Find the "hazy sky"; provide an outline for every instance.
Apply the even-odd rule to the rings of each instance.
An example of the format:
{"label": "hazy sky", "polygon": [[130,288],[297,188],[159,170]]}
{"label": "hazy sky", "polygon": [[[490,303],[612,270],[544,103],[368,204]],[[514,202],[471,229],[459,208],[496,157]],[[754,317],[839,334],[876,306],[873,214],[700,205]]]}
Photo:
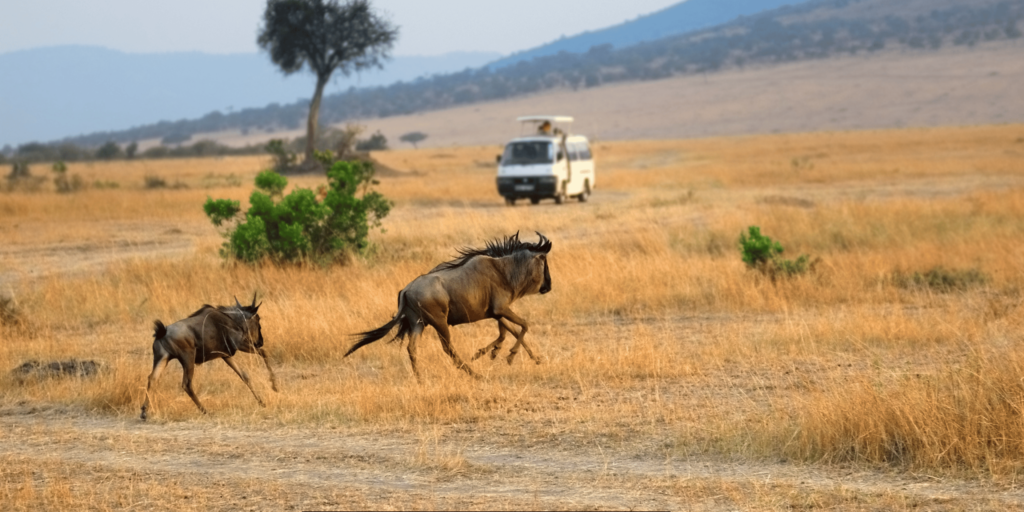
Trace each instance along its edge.
{"label": "hazy sky", "polygon": [[[0,0],[0,53],[39,47],[72,44],[101,46],[132,53],[199,51],[210,53],[249,53],[258,51],[255,40],[265,2],[260,0]],[[681,0],[435,0],[374,0],[374,6],[400,27],[400,37],[394,49],[394,55],[436,55],[456,51],[485,51],[506,54],[534,47],[559,38],[612,25],[677,4]]]}

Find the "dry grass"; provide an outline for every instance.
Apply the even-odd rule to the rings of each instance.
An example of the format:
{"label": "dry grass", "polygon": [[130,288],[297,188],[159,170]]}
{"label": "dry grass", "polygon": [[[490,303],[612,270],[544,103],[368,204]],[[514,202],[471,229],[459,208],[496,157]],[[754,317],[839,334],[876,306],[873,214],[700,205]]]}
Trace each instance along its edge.
{"label": "dry grass", "polygon": [[[261,162],[251,159],[142,162],[92,166],[90,178],[140,183],[137,188],[87,191],[70,195],[13,193],[0,196],[0,259],[13,270],[3,275],[23,321],[0,327],[0,368],[13,368],[26,359],[99,358],[109,367],[97,380],[53,380],[20,385],[0,376],[0,410],[46,409],[134,423],[149,370],[151,321],[177,321],[205,302],[218,304],[259,292],[267,346],[283,386],[275,395],[258,358],[238,356],[269,406],[261,410],[225,364],[201,365],[195,383],[211,415],[202,418],[178,386],[181,370],[172,364],[156,392],[156,426],[194,425],[267,433],[282,429],[314,429],[416,440],[395,466],[445,479],[488,478],[489,466],[471,454],[476,447],[623,456],[649,460],[717,457],[886,467],[1002,483],[1021,475],[1024,361],[1014,353],[1024,334],[1024,182],[1022,126],[983,127],[597,144],[600,179],[592,203],[505,208],[493,191],[493,147],[381,152],[379,160],[415,175],[383,178],[380,189],[397,203],[369,257],[334,268],[252,268],[222,263],[215,254],[221,238],[200,212],[206,195],[244,200]],[[453,368],[431,334],[420,346],[424,383],[413,380],[404,351],[381,342],[342,360],[350,334],[379,326],[392,316],[397,290],[461,247],[517,231],[541,231],[555,242],[550,258],[555,291],[517,304],[546,363],[481,359],[472,364],[485,378],[470,381]],[[665,485],[712,506],[751,508],[959,508],[966,503],[884,492],[884,486],[811,492],[792,482],[764,490],[751,480],[712,480],[638,485],[646,493]],[[773,283],[744,268],[735,245],[740,232],[752,223],[785,245],[787,256],[808,253],[824,260],[813,274]],[[5,474],[0,492],[20,503],[57,508],[120,508],[138,498],[104,490],[102,502],[70,501],[64,488],[78,485],[55,477],[42,487],[16,470]],[[951,292],[897,284],[892,276],[938,268],[981,271],[988,279]],[[497,334],[492,321],[454,328],[456,348],[467,357]],[[188,190],[142,190],[146,173],[190,184]],[[212,174],[244,175],[244,184],[202,188],[196,183]],[[459,502],[501,508],[529,508],[529,503],[497,501]],[[58,255],[42,268],[34,265],[44,249]],[[571,508],[579,502],[540,501],[544,507]],[[407,496],[394,507],[431,504]],[[179,253],[162,252],[177,241],[188,242]],[[298,177],[293,183],[312,187],[318,178]],[[103,264],[77,263],[99,253]],[[446,498],[433,505],[458,507]]]}

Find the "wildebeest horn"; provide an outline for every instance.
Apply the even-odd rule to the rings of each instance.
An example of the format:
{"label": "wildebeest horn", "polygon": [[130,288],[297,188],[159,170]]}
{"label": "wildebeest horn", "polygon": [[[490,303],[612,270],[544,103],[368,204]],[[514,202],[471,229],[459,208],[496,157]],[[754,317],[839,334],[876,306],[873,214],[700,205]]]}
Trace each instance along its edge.
{"label": "wildebeest horn", "polygon": [[254,291],[254,294],[251,306],[249,307],[257,307],[256,304],[256,298],[257,292]]}
{"label": "wildebeest horn", "polygon": [[539,236],[540,240],[537,245],[538,249],[536,250],[539,252],[547,253],[552,249],[552,244],[550,240],[540,233],[535,231],[535,233]]}
{"label": "wildebeest horn", "polygon": [[236,302],[236,308],[237,306],[240,310],[242,307],[239,302],[237,298],[237,296],[233,296]]}

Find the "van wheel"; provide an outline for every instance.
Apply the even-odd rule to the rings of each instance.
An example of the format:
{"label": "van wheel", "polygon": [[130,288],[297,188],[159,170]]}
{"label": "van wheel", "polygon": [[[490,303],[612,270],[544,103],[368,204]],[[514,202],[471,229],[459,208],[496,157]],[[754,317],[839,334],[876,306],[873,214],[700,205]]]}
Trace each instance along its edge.
{"label": "van wheel", "polygon": [[530,203],[534,205],[535,205],[539,204],[540,200],[540,198],[539,198],[534,197],[530,198]]}
{"label": "van wheel", "polygon": [[584,186],[584,191],[577,196],[578,202],[586,202],[590,196],[591,192],[589,181],[590,180],[586,180]]}
{"label": "van wheel", "polygon": [[554,197],[555,203],[560,205],[564,203],[566,198],[565,188],[564,183],[559,191]]}
{"label": "van wheel", "polygon": [[505,200],[505,204],[508,206],[515,206],[516,200],[516,198],[510,197],[506,197]]}

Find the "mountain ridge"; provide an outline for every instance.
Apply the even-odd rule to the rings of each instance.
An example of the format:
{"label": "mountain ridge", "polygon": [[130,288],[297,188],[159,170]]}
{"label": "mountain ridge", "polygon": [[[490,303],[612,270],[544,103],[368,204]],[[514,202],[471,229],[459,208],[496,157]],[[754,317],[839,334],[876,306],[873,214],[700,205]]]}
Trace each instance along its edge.
{"label": "mountain ridge", "polygon": [[572,53],[584,53],[593,47],[608,44],[617,49],[648,41],[652,41],[733,21],[737,18],[778,8],[783,6],[803,3],[809,0],[687,0],[623,23],[561,39],[505,57],[489,64],[492,69],[513,65],[519,62],[557,54],[562,51]]}

